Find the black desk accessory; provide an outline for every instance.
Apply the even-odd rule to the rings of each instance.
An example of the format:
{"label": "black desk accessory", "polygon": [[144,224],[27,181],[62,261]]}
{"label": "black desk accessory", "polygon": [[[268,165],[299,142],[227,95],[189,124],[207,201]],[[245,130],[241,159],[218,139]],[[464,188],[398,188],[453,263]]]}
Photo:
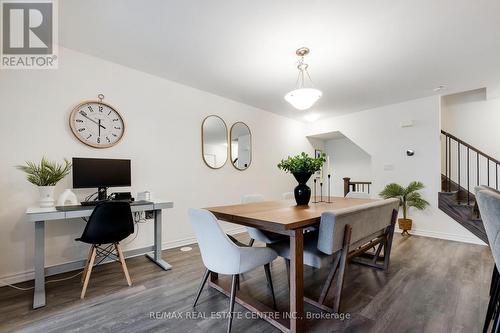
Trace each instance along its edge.
{"label": "black desk accessory", "polygon": [[131,192],[113,192],[108,198],[111,200],[129,200],[134,201],[134,199],[131,194]]}

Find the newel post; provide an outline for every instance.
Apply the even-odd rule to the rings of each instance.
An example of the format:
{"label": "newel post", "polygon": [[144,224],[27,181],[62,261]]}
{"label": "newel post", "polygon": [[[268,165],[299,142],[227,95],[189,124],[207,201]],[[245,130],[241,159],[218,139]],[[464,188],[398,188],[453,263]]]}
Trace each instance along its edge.
{"label": "newel post", "polygon": [[348,177],[344,177],[343,179],[344,183],[344,198],[350,190],[350,179],[352,178]]}

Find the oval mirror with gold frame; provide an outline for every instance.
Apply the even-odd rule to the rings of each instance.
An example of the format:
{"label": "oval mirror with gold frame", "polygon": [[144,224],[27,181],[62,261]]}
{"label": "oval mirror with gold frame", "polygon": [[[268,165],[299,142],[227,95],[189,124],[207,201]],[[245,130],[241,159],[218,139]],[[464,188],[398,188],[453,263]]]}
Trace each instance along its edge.
{"label": "oval mirror with gold frame", "polygon": [[225,165],[228,157],[228,133],[226,124],[223,119],[215,115],[210,115],[203,120],[202,127],[202,156],[204,161],[207,166],[213,169],[218,169]]}
{"label": "oval mirror with gold frame", "polygon": [[230,132],[230,140],[231,162],[234,167],[239,170],[246,170],[250,166],[252,159],[252,137],[250,129],[245,123],[241,122],[237,122],[232,125]]}

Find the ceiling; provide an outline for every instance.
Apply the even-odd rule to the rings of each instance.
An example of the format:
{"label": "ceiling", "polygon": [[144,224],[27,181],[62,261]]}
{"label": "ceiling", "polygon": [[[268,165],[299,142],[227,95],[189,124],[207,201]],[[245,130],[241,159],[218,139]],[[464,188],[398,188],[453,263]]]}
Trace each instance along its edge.
{"label": "ceiling", "polygon": [[[238,1],[230,0],[150,0],[146,1],[128,0],[59,0],[59,18],[60,43],[67,47],[279,114],[300,119],[309,112],[319,113],[323,118],[436,94],[433,88],[445,84],[447,93],[473,89],[500,83],[500,0],[397,0],[350,1],[328,0],[321,1],[269,0]],[[323,91],[323,98],[309,111],[296,111],[284,101],[283,96],[294,87],[297,75],[295,50],[303,45],[309,47],[312,53],[306,58],[311,76],[317,88]]]}

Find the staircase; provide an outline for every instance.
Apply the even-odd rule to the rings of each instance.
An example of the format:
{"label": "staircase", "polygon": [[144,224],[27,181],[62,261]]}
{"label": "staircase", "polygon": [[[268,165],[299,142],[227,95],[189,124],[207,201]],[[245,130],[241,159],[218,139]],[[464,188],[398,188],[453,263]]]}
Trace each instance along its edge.
{"label": "staircase", "polygon": [[488,241],[475,199],[474,192],[474,187],[481,185],[486,185],[499,189],[499,177],[498,172],[500,161],[484,153],[451,134],[441,130],[442,148],[443,156],[442,160],[444,163],[443,167],[444,171],[441,176],[441,191],[439,194],[439,209],[440,209],[464,227],[486,243],[488,243]]}

